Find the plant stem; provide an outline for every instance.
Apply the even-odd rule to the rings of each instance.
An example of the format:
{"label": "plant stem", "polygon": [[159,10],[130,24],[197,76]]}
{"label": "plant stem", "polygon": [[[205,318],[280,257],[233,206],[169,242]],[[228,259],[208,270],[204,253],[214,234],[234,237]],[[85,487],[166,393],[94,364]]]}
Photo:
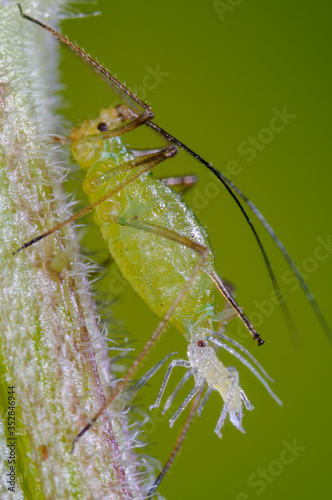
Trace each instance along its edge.
{"label": "plant stem", "polygon": [[[142,498],[139,489],[127,472],[134,458],[126,452],[126,467],[123,461],[123,453],[114,435],[114,428],[122,443],[126,438],[123,419],[112,420],[110,413],[105,415],[101,423],[80,441],[74,454],[70,454],[72,439],[97,411],[105,398],[103,386],[113,381],[107,363],[107,346],[100,333],[89,292],[83,264],[78,261],[72,230],[62,231],[13,256],[12,252],[23,243],[56,224],[67,212],[64,197],[59,188],[63,166],[59,162],[59,151],[51,139],[55,132],[54,108],[57,102],[54,93],[56,86],[57,45],[48,33],[22,19],[15,1],[7,1],[0,8],[0,274],[1,278],[0,301],[0,329],[1,339],[0,362],[1,383],[0,466],[0,498],[13,498],[7,476],[10,471],[9,455],[8,406],[8,387],[15,386],[15,487],[15,498],[107,498],[111,499]],[[34,0],[21,1],[23,11],[44,21],[51,19],[53,27],[60,10],[66,6],[65,0],[41,0],[38,9]]]}

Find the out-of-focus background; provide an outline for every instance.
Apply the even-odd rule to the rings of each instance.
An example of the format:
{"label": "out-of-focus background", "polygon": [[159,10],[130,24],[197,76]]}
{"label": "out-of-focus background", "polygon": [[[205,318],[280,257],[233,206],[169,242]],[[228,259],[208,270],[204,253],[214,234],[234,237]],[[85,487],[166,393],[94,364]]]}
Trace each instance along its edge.
{"label": "out-of-focus background", "polygon": [[[150,0],[125,2],[100,0],[93,6],[84,3],[81,11],[101,10],[100,16],[62,22],[61,30],[106,66],[152,105],[158,123],[222,170],[255,202],[282,240],[300,269],[331,326],[332,231],[331,226],[331,35],[330,22],[332,7],[329,2],[286,2],[251,2],[238,0],[181,2],[170,0],[161,3]],[[299,331],[301,345],[293,345],[279,307],[273,303],[272,288],[255,240],[234,203],[203,166],[183,153],[158,168],[157,175],[197,173],[200,184],[185,197],[208,229],[220,274],[236,284],[238,300],[267,342],[258,349],[236,319],[227,330],[256,356],[276,381],[275,390],[285,405],[279,408],[249,371],[228,357],[226,362],[239,367],[241,384],[256,409],[244,417],[245,434],[241,434],[229,423],[224,427],[222,440],[218,439],[213,430],[221,410],[220,396],[214,394],[200,418],[196,419],[179,457],[159,490],[165,498],[246,500],[267,499],[331,499],[331,347],[308,303],[273,244],[257,224]],[[68,104],[61,111],[72,125],[76,125],[116,102],[116,97],[82,62],[63,49],[61,66],[64,88],[61,93]],[[112,265],[99,286],[117,300],[111,305],[114,317],[110,332],[124,328],[138,353],[158,322],[152,313],[119,278]],[[157,411],[146,428],[151,445],[145,451],[165,462],[181,423],[169,430],[166,419]],[[150,367],[169,352],[176,351],[185,357],[186,341],[178,332],[168,330],[144,367]],[[123,139],[135,147],[150,148],[161,144],[161,140],[150,131],[136,131]],[[151,381],[150,389],[141,391],[137,402],[143,409],[153,402],[161,382],[161,374]],[[99,262],[107,258],[98,235],[90,251],[97,249]],[[82,243],[89,246],[87,236]]]}

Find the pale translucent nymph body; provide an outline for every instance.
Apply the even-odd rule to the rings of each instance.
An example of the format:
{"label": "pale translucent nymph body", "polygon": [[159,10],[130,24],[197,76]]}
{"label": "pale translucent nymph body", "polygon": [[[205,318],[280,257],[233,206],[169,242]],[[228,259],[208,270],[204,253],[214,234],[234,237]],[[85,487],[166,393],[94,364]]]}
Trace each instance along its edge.
{"label": "pale translucent nymph body", "polygon": [[[153,234],[140,225],[150,224],[179,234],[209,250],[207,261],[182,299],[170,319],[170,323],[186,336],[189,343],[188,360],[173,360],[170,364],[155,406],[158,407],[173,366],[183,366],[188,369],[186,379],[192,374],[195,379],[195,386],[171,420],[171,425],[202,385],[207,383],[209,390],[217,390],[224,401],[224,408],[216,428],[218,434],[227,414],[234,425],[242,431],[242,403],[249,409],[253,408],[239,385],[237,371],[233,368],[226,368],[218,358],[212,344],[220,342],[208,335],[213,334],[212,322],[214,318],[214,285],[210,276],[214,269],[213,255],[206,232],[197,218],[180,196],[149,172],[143,174],[126,184],[114,195],[96,207],[94,217],[109,248],[111,254],[124,277],[138,294],[160,318],[164,317],[189,278],[199,259],[198,254],[190,247],[157,234]],[[97,137],[100,132],[119,125],[121,118],[116,108],[102,111],[97,119],[86,121],[72,132],[72,154],[81,167],[88,171],[83,186],[91,203],[101,198],[114,187],[127,182],[132,174],[130,168],[122,168],[134,162],[136,154],[126,148],[119,137],[102,139]],[[222,342],[219,346],[227,348]]]}

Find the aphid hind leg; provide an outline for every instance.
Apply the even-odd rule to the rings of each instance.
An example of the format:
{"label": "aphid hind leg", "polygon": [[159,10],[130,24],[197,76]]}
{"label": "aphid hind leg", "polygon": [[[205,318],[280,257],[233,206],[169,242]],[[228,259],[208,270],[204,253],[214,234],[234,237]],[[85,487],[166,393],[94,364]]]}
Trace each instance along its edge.
{"label": "aphid hind leg", "polygon": [[[135,228],[150,232],[172,240],[185,245],[200,253],[201,246],[196,244],[195,242],[179,234],[162,227],[136,219],[130,219],[111,215],[110,217],[116,222],[123,225],[127,225]],[[255,329],[246,315],[243,313],[242,308],[240,308],[232,295],[229,291],[228,284],[225,285],[222,279],[214,270],[205,268],[204,270],[216,285],[218,289],[235,312],[240,318],[254,338],[253,339],[257,341],[258,345],[262,345],[264,343],[259,334]],[[231,315],[233,317],[232,312]]]}
{"label": "aphid hind leg", "polygon": [[[123,225],[127,225],[139,229],[159,235],[185,245],[194,250],[200,252],[201,246],[196,244],[195,242],[179,234],[162,227],[136,219],[131,219],[110,215],[113,221]],[[238,305],[220,276],[215,271],[204,269],[204,271],[208,274],[219,290],[235,312],[240,318],[259,345],[263,344],[264,342],[247,317]]]}
{"label": "aphid hind leg", "polygon": [[[224,424],[226,418],[229,412],[229,407],[233,394],[234,387],[236,382],[235,377],[230,384],[229,390],[226,399],[223,406],[222,411],[214,431],[220,439],[222,437],[221,430]],[[243,432],[244,432],[243,428],[237,425],[236,427]]]}

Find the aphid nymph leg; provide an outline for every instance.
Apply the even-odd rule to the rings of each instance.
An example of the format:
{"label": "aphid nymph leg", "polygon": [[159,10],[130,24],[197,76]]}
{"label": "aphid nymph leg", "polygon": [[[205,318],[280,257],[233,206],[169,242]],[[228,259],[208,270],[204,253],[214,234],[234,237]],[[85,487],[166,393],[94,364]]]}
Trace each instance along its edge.
{"label": "aphid nymph leg", "polygon": [[134,385],[128,393],[129,397],[132,398],[134,394],[146,384],[155,374],[167,360],[172,355],[177,354],[174,352],[167,355],[140,378]]}
{"label": "aphid nymph leg", "polygon": [[244,403],[247,410],[251,411],[255,408],[254,407],[246,395],[242,388],[239,388],[241,398]]}
{"label": "aphid nymph leg", "polygon": [[179,360],[174,360],[169,364],[159,392],[155,403],[149,407],[150,410],[154,408],[155,408],[159,407],[161,400],[168,382],[171,375],[171,373],[174,367],[178,367],[179,366],[184,367],[190,369],[191,366],[189,361],[185,360],[177,359]]}
{"label": "aphid nymph leg", "polygon": [[166,402],[162,411],[162,414],[165,414],[168,409],[169,409],[175,398],[179,392],[193,374],[190,369],[186,371],[186,372],[181,379],[172,393],[168,398]]}
{"label": "aphid nymph leg", "polygon": [[[230,384],[229,389],[226,400],[224,403],[221,414],[219,418],[216,426],[214,431],[218,436],[220,438],[222,437],[221,430],[224,424],[226,418],[228,414],[230,415],[230,419],[234,425],[234,423],[232,419],[232,410],[231,412],[230,407],[231,399],[232,399],[235,386],[238,382],[238,376],[237,379],[234,377]],[[237,424],[236,427],[242,432],[244,432],[242,426]]]}
{"label": "aphid nymph leg", "polygon": [[190,392],[178,409],[176,411],[169,421],[170,427],[172,427],[174,423],[179,416],[186,407],[191,400],[197,393],[200,389],[204,383],[204,381],[201,382],[197,383],[196,383],[194,387]]}

